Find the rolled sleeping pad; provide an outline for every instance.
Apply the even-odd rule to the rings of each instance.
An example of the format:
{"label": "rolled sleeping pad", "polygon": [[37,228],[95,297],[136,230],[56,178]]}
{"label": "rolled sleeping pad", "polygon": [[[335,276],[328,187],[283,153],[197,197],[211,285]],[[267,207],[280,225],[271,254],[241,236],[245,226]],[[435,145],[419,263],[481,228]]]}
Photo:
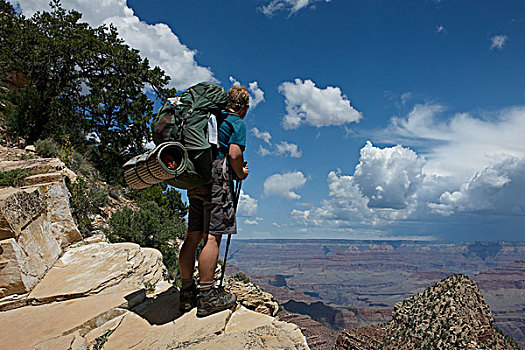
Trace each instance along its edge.
{"label": "rolled sleeping pad", "polygon": [[188,156],[186,148],[178,142],[166,142],[159,145],[154,149],[143,154],[135,157],[126,162],[123,167],[125,180],[128,185],[135,189],[143,189],[169,179],[175,178],[184,172],[188,165]]}

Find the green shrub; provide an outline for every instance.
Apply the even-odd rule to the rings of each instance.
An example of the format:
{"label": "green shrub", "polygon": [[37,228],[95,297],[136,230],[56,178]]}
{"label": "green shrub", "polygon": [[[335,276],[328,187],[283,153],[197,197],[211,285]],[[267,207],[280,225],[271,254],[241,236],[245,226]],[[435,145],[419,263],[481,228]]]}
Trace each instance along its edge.
{"label": "green shrub", "polygon": [[250,279],[244,272],[240,271],[234,275],[234,278],[241,282],[248,283],[250,282]]}
{"label": "green shrub", "polygon": [[27,170],[19,169],[16,169],[5,172],[0,172],[0,187],[4,187],[9,186],[17,187],[21,182],[24,178],[30,175],[28,171]]}
{"label": "green shrub", "polygon": [[67,167],[75,171],[78,169],[78,164],[76,164],[75,159],[75,151],[73,146],[70,141],[69,136],[70,135],[65,135],[65,138],[64,143],[61,147],[58,155],[59,155],[60,160],[62,160]]}
{"label": "green shrub", "polygon": [[99,209],[107,204],[107,198],[108,194],[105,188],[98,186],[94,183],[88,181],[82,176],[78,176],[76,182],[68,185],[70,196],[69,200],[73,216],[81,233],[85,237],[93,230],[92,221],[93,216],[98,213]]}
{"label": "green shrub", "polygon": [[170,217],[176,216],[181,218],[185,217],[188,211],[188,206],[182,202],[181,193],[174,188],[161,183],[142,190],[137,190],[129,189],[128,196],[140,205],[150,201],[156,202],[161,207],[168,211]]}
{"label": "green shrub", "polygon": [[104,347],[103,346],[107,341],[109,337],[114,331],[115,330],[110,329],[100,336],[95,339],[93,347],[93,350],[100,350]]}
{"label": "green shrub", "polygon": [[53,158],[57,156],[58,154],[58,145],[51,139],[46,139],[42,140],[35,141],[35,145],[36,153],[41,156],[45,158]]}
{"label": "green shrub", "polygon": [[19,160],[26,160],[35,159],[36,157],[36,156],[30,153],[24,153],[19,155]]}
{"label": "green shrub", "polygon": [[186,231],[186,223],[182,218],[175,216],[170,216],[170,212],[153,201],[149,201],[141,204],[141,210],[135,211],[128,207],[123,208],[112,215],[109,221],[109,227],[106,233],[111,242],[132,242],[144,247],[149,247],[157,249],[162,253],[164,262],[171,278],[175,279],[178,271],[178,248],[176,244],[176,238],[182,238]]}

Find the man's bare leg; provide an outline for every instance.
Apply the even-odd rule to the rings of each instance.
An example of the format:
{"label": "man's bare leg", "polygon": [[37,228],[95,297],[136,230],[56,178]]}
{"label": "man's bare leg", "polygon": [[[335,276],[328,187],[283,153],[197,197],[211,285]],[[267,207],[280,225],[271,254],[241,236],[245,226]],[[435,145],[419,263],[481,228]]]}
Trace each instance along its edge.
{"label": "man's bare leg", "polygon": [[181,249],[179,257],[179,264],[181,279],[185,280],[193,278],[193,274],[195,263],[196,252],[203,235],[203,231],[194,231],[192,232],[188,232]]}
{"label": "man's bare leg", "polygon": [[219,236],[208,234],[205,246],[202,251],[200,255],[198,269],[199,267],[200,282],[212,282],[217,264],[220,244],[222,236]]}
{"label": "man's bare leg", "polygon": [[213,287],[213,282],[214,274],[217,264],[220,244],[222,236],[207,235],[207,240],[204,248],[201,253],[199,260],[199,273],[201,277],[200,281],[199,290],[200,293],[197,299],[197,317],[204,317],[217,312],[234,307],[237,299],[235,294],[229,293],[222,289]]}

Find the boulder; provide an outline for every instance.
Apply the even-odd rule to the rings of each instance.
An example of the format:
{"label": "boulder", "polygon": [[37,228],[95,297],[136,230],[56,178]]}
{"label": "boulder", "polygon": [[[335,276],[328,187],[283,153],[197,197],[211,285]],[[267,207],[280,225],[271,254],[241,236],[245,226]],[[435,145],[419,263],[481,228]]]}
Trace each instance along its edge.
{"label": "boulder", "polygon": [[111,293],[103,293],[85,298],[79,298],[66,301],[34,306],[28,306],[8,311],[0,312],[0,321],[3,325],[0,329],[0,349],[16,349],[20,350],[40,348],[55,349],[69,349],[69,347],[53,347],[49,345],[67,342],[71,334],[80,331],[79,335],[84,335],[121,315],[125,312],[126,302],[125,296],[133,291],[122,289]]}
{"label": "boulder", "polygon": [[[0,253],[0,298],[27,293],[34,287],[63,252],[63,248],[82,239],[71,215],[66,187],[63,178],[59,181],[21,189],[8,187],[0,189],[0,245],[2,249]],[[8,298],[6,305],[1,299],[0,310],[11,305]]]}
{"label": "boulder", "polygon": [[[140,247],[130,243],[111,244],[105,243],[94,243],[71,248],[61,257],[27,297],[33,304],[0,313],[0,349],[91,349],[95,348],[108,350],[115,349],[226,349],[230,350],[251,348],[264,349],[308,349],[305,339],[297,326],[279,321],[272,317],[249,310],[241,306],[236,310],[226,310],[204,318],[196,318],[196,308],[183,315],[178,310],[179,291],[162,278],[165,271],[158,251]],[[147,282],[156,285],[156,291],[152,294],[146,294],[143,287]]]}

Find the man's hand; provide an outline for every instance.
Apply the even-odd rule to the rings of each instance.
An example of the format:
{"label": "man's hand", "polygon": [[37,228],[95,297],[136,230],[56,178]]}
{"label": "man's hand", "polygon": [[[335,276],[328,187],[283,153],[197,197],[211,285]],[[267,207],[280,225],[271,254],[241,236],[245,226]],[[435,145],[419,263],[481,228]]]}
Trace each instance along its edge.
{"label": "man's hand", "polygon": [[243,168],[242,170],[243,170],[244,177],[243,181],[249,174],[249,170],[247,162],[245,160]]}

